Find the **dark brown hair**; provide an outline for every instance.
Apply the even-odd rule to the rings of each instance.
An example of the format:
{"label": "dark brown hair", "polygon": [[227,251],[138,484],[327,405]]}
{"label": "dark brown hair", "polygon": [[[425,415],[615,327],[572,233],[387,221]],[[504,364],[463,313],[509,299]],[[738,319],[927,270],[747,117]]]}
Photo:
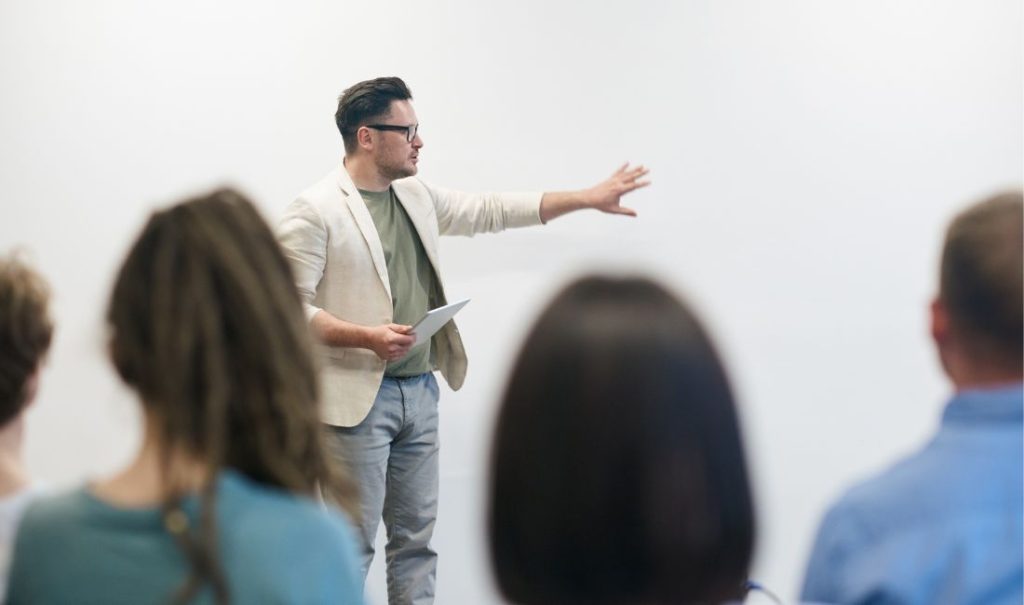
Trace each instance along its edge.
{"label": "dark brown hair", "polygon": [[399,77],[381,77],[360,82],[346,89],[340,97],[335,115],[335,123],[344,140],[346,152],[351,153],[357,148],[356,133],[360,127],[389,114],[392,101],[408,100],[412,98],[412,92]]}
{"label": "dark brown hair", "polygon": [[[347,484],[326,456],[318,410],[318,387],[309,334],[290,269],[269,228],[249,201],[233,190],[221,189],[153,214],[133,246],[117,277],[108,310],[113,362],[125,382],[138,392],[164,455],[165,510],[169,528],[186,489],[176,483],[173,456],[183,454],[206,465],[212,480],[219,469],[230,467],[261,483],[312,496],[319,486],[348,505]],[[186,602],[209,583],[219,603],[228,601],[227,588],[216,554],[214,507],[214,481],[202,488],[199,529],[173,532],[188,556],[193,571],[177,597]]]}
{"label": "dark brown hair", "polygon": [[1024,306],[1022,302],[1022,257],[1024,253],[1024,197],[1019,190],[994,196],[965,210],[953,220],[947,231],[941,260],[939,297],[948,311],[952,326],[960,339],[976,359],[1012,369],[1019,373],[1024,359]]}
{"label": "dark brown hair", "polygon": [[733,396],[724,369],[699,322],[686,306],[656,283],[640,278],[587,277],[569,285],[549,304],[532,329],[517,358],[499,411],[492,456],[488,518],[491,556],[501,591],[512,602],[523,604],[593,604],[714,602],[742,597],[753,548],[754,530],[753,505]]}
{"label": "dark brown hair", "polygon": [[51,343],[53,327],[48,308],[50,294],[48,285],[42,277],[13,254],[0,260],[0,426],[5,425],[21,413],[29,398],[26,389],[29,379],[37,370]]}

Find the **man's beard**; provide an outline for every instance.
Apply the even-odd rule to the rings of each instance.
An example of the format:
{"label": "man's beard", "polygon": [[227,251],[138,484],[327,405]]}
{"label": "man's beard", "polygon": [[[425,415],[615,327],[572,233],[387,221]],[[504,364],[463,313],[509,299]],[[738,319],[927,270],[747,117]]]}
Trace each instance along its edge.
{"label": "man's beard", "polygon": [[414,163],[411,167],[404,164],[386,165],[388,164],[378,164],[378,172],[384,177],[390,180],[396,180],[413,176],[417,173],[417,168]]}

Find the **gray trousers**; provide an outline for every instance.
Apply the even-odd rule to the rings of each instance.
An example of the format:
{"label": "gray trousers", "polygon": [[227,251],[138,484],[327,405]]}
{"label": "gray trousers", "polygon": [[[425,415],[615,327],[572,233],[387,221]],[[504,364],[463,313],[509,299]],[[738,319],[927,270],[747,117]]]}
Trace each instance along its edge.
{"label": "gray trousers", "polygon": [[434,599],[437,555],[430,545],[437,512],[439,451],[438,430],[438,385],[433,374],[429,373],[407,378],[384,378],[368,417],[355,427],[328,426],[328,441],[335,455],[343,460],[359,487],[362,520],[356,529],[362,547],[362,569],[364,582],[375,552],[374,543],[380,520],[384,520],[387,536],[385,555],[389,605],[431,605]]}

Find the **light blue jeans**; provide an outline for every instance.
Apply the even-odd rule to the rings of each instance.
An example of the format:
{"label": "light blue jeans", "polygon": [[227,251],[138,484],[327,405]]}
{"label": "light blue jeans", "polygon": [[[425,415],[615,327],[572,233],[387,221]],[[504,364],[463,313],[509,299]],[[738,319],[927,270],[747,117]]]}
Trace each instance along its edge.
{"label": "light blue jeans", "polygon": [[364,581],[375,553],[374,542],[381,517],[387,531],[386,556],[388,600],[390,605],[431,605],[434,599],[437,555],[430,545],[437,512],[439,451],[438,428],[438,384],[432,373],[406,378],[384,378],[374,403],[367,417],[356,427],[328,427],[329,442],[335,454],[344,461],[359,487],[362,519],[357,528],[362,550],[362,569]]}

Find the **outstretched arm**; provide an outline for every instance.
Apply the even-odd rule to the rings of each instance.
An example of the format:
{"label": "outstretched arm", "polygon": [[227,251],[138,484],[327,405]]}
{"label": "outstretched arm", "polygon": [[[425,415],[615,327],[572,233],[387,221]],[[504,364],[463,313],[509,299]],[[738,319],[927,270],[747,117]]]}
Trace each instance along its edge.
{"label": "outstretched arm", "polygon": [[604,181],[587,189],[562,192],[545,192],[542,198],[540,208],[540,217],[544,223],[573,211],[591,208],[605,213],[636,216],[636,212],[630,208],[620,205],[620,199],[623,195],[650,184],[649,180],[642,179],[650,172],[645,166],[630,167],[628,161]]}

